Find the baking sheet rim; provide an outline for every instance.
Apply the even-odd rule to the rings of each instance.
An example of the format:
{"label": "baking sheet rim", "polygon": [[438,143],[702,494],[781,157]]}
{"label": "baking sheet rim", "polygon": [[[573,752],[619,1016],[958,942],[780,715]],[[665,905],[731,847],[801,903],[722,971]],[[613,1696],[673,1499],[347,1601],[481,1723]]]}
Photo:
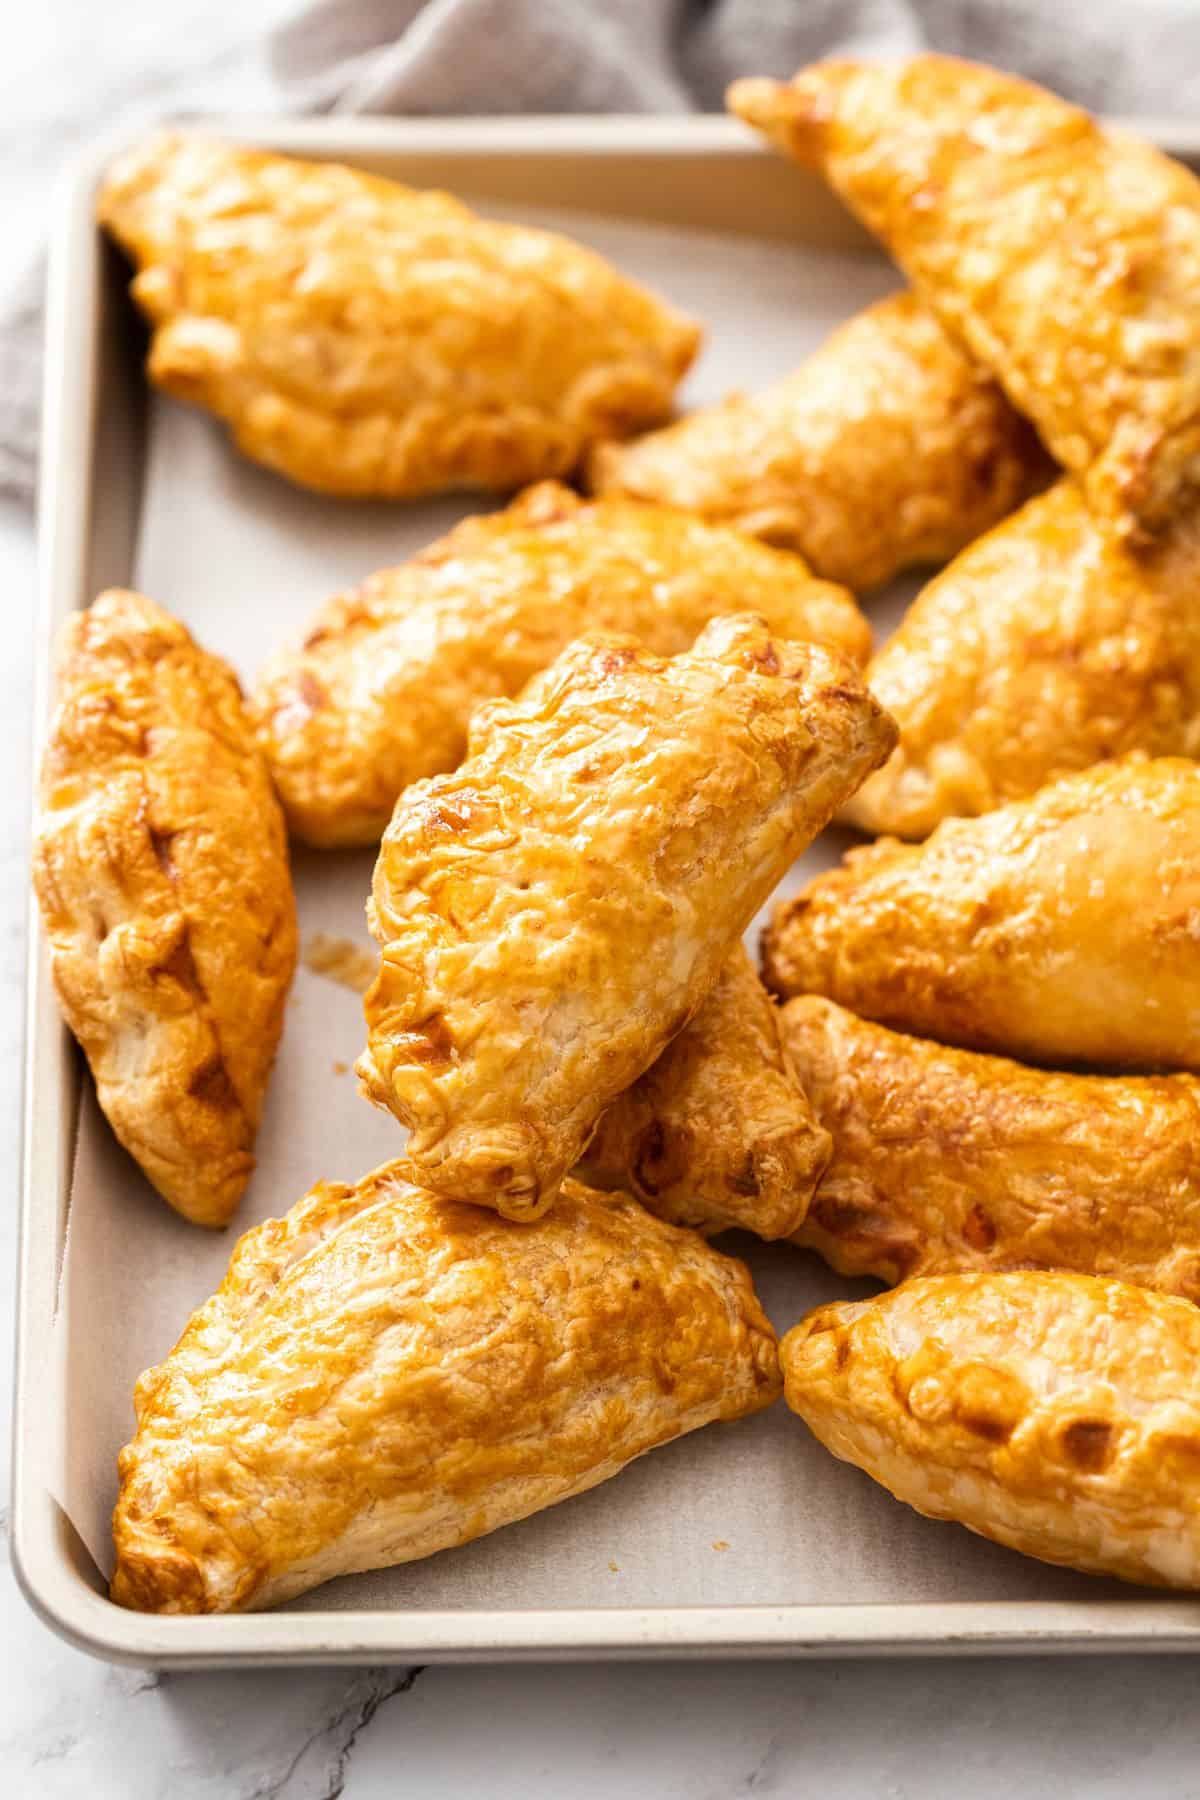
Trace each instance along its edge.
{"label": "baking sheet rim", "polygon": [[[78,1647],[111,1660],[166,1668],[323,1662],[538,1660],[548,1658],[758,1656],[1182,1650],[1200,1644],[1200,1599],[1149,1599],[1135,1590],[1120,1600],[693,1607],[263,1613],[231,1617],[163,1618],[124,1612],[89,1585],[68,1554],[70,1528],[50,1497],[43,1474],[56,1447],[54,1408],[46,1405],[45,1350],[53,1317],[78,1087],[76,1063],[53,999],[46,953],[34,920],[30,936],[17,1300],[11,1542],[15,1573],[28,1601],[49,1626]],[[34,748],[39,750],[49,711],[51,637],[60,618],[86,600],[85,583],[92,526],[93,426],[100,374],[99,252],[90,205],[97,174],[122,140],[112,136],[87,150],[67,176],[57,202],[48,282],[34,686]],[[375,153],[530,157],[685,156],[701,166],[708,155],[770,156],[738,122],[717,117],[407,120],[256,119],[207,121],[205,129],[297,153],[359,158]],[[1200,130],[1145,119],[1123,122],[1182,156],[1200,159]]]}

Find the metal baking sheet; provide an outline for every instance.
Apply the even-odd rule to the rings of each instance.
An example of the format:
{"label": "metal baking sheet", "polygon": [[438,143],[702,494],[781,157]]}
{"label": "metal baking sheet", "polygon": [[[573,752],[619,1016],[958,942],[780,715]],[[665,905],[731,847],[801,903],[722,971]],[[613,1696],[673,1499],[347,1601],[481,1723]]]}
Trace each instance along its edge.
{"label": "metal baking sheet", "polygon": [[[711,1428],[651,1454],[603,1488],[466,1547],[402,1569],[335,1582],[272,1614],[203,1618],[145,1618],[109,1604],[98,1565],[108,1453],[97,1478],[95,1434],[125,1435],[132,1373],[167,1350],[177,1327],[127,1304],[125,1328],[110,1329],[142,1234],[167,1217],[125,1158],[106,1139],[54,1001],[37,929],[32,934],[14,1454],[13,1554],[26,1595],[52,1626],[95,1654],[158,1667],[283,1662],[1089,1649],[1180,1649],[1200,1640],[1200,1603],[1101,1583],[1045,1567],[913,1514],[819,1447],[782,1406],[731,1427]],[[112,145],[99,147],[74,174],[61,199],[50,284],[35,713],[39,735],[50,712],[49,644],[57,622],[107,584],[143,584],[246,673],[328,593],[431,538],[473,504],[365,508],[303,496],[238,459],[214,423],[147,394],[139,366],[145,339],[125,292],[127,271],[92,225],[91,195]],[[224,122],[211,129],[294,153],[342,158],[421,185],[445,185],[490,213],[562,227],[695,310],[709,327],[709,345],[682,398],[692,406],[785,372],[840,318],[896,284],[895,274],[818,182],[771,155],[735,122],[714,119]],[[812,1259],[731,1240],[750,1259],[767,1308],[782,1330],[818,1299],[848,1290]],[[324,1057],[357,1049],[356,1006],[316,977],[302,974],[298,1014],[319,1012]],[[127,1211],[128,1233],[101,1232],[80,1198],[65,1306],[60,1290],[77,1155],[91,1185]],[[313,1143],[317,1174],[352,1180],[373,1160],[342,1102],[340,1131]],[[300,1192],[272,1189],[269,1140],[238,1226],[286,1209]],[[329,897],[309,857],[299,883],[311,930]],[[231,1237],[195,1248],[194,1301],[210,1291],[204,1257],[224,1263]],[[286,1060],[274,1081],[266,1131],[288,1132]],[[190,1228],[169,1220],[162,1254],[187,1258]],[[1200,145],[1141,121],[1140,128],[1190,158]],[[878,632],[894,615],[904,592],[869,608]],[[826,841],[808,865],[829,861],[839,846]],[[76,1496],[99,1478],[91,1513]]]}

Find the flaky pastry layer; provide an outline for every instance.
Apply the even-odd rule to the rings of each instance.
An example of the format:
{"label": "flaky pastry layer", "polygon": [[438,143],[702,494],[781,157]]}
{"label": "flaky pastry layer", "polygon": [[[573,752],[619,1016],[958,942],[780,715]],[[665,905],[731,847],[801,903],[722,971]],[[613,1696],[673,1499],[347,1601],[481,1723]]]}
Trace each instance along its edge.
{"label": "flaky pastry layer", "polygon": [[1200,1084],[1191,1074],[1139,1077],[1049,1071],[891,1031],[815,995],[791,1000],[780,1010],[780,1030],[795,1073],[833,1147],[815,1198],[793,1241],[817,1251],[841,1273],[896,1282],[912,1275],[1041,1267],[1114,1277],[1200,1302]]}
{"label": "flaky pastry layer", "polygon": [[1181,164],[1129,134],[1108,129],[1052,93],[1004,72],[929,53],[895,61],[830,60],[802,69],[790,83],[750,80],[733,84],[729,105],[794,158],[821,169],[842,198],[881,239],[943,322],[1002,383],[1015,407],[1033,421],[1058,463],[1085,478],[1090,501],[1123,534],[1141,542],[1169,526],[1200,482],[1200,325],[1194,299],[1200,280],[1200,180]]}
{"label": "flaky pastry layer", "polygon": [[558,483],[542,483],[500,513],[468,519],[418,556],[322,607],[300,643],[278,654],[261,673],[252,701],[262,742],[294,834],[319,847],[377,843],[402,789],[417,779],[454,769],[464,756],[471,713],[484,701],[512,697],[580,633],[598,630],[628,632],[660,656],[686,651],[712,617],[751,605],[782,638],[831,642],[860,663],[870,651],[870,630],[847,591],[811,576],[800,560],[668,509],[614,498],[587,503]]}
{"label": "flaky pastry layer", "polygon": [[922,592],[868,670],[872,690],[897,719],[902,738],[891,758],[846,805],[845,819],[871,833],[923,838],[945,817],[975,815],[1031,794],[1050,780],[1137,749],[1153,755],[1200,756],[1200,614],[1193,601],[1200,585],[1200,536],[1181,527],[1165,544],[1135,555],[1092,517],[1079,484],[1065,478],[967,549]]}
{"label": "flaky pastry layer", "polygon": [[794,373],[759,393],[737,396],[625,444],[600,444],[588,460],[593,488],[681,507],[802,554],[819,573],[859,591],[883,584],[908,567],[944,562],[1013,509],[1051,467],[1032,430],[1010,405],[994,380],[948,336],[931,310],[911,291],[882,300],[843,324]]}
{"label": "flaky pastry layer", "polygon": [[300,160],[183,135],[158,134],[116,159],[99,190],[98,216],[139,269],[131,291],[153,330],[147,372],[156,385],[223,418],[242,452],[306,487],[340,495],[402,498],[461,488],[505,490],[570,470],[590,443],[660,422],[700,343],[699,327],[587,249],[557,234],[482,219],[446,193],[422,192],[353,168]]}
{"label": "flaky pastry layer", "polygon": [[1132,756],[1075,774],[980,818],[946,820],[919,846],[886,839],[850,851],[841,864],[777,907],[764,940],[764,972],[768,987],[783,997],[816,992],[883,1024],[949,1043],[1054,1065],[1200,1070],[1200,766],[1181,759]]}
{"label": "flaky pastry layer", "polygon": [[59,644],[59,696],[43,760],[33,870],[62,1012],[88,1058],[101,1104],[117,1136],[164,1198],[188,1219],[213,1227],[227,1223],[254,1166],[253,1145],[296,956],[295,910],[282,817],[230,668],[197,646],[182,625],[141,594],[110,590],[68,621]]}
{"label": "flaky pastry layer", "polygon": [[933,1277],[912,1281],[875,1300],[822,1307],[787,1334],[782,1346],[787,1403],[835,1455],[864,1469],[898,1498],[931,1518],[956,1521],[993,1540],[1049,1562],[1141,1583],[1182,1588],[1200,1587],[1200,1408],[1194,1386],[1200,1359],[1200,1308],[1124,1283],[1076,1274],[1016,1272]]}
{"label": "flaky pastry layer", "polygon": [[598,1188],[627,1190],[657,1215],[710,1234],[740,1227],[768,1240],[788,1236],[800,1229],[817,1182],[829,1158],[832,1140],[817,1119],[785,1052],[775,1006],[741,945],[730,954],[701,1008],[646,1072],[610,1105],[601,1118],[580,1165],[579,1174]]}
{"label": "flaky pastry layer", "polygon": [[522,1218],[544,1212],[607,1105],[641,1076],[699,1008],[726,957],[784,871],[894,742],[894,729],[845,659],[820,647],[777,641],[760,620],[745,615],[713,621],[688,653],[664,661],[624,636],[579,638],[514,701],[496,702],[474,715],[468,756],[457,772],[412,785],[401,796],[379,852],[368,919],[382,952],[379,977],[366,997],[368,1045],[357,1066],[366,1094],[412,1129],[408,1154],[423,1184]]}
{"label": "flaky pastry layer", "polygon": [[192,1318],[169,1357],[137,1382],[137,1434],[121,1454],[112,1599],[135,1610],[195,1614],[275,1605],[335,1576],[406,1562],[467,1541],[590,1488],[655,1446],[712,1421],[734,1419],[770,1404],[781,1390],[775,1339],[743,1265],[649,1215],[625,1196],[602,1196],[569,1182],[551,1216],[530,1227],[421,1191],[395,1163],[350,1186],[322,1182],[281,1220],[269,1220],[240,1240],[221,1288]]}

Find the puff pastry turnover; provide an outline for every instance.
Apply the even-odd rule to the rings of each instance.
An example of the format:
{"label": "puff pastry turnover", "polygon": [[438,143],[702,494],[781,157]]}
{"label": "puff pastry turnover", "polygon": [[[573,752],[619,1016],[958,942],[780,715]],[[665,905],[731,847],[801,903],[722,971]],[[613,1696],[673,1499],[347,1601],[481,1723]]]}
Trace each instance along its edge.
{"label": "puff pastry turnover", "polygon": [[595,1486],[646,1450],[705,1424],[758,1411],[779,1396],[776,1341],[743,1265],[649,1215],[625,1196],[601,1196],[569,1181],[552,1216],[530,1228],[417,1189],[396,1163],[350,1187],[322,1182],[281,1221],[269,1221],[241,1239],[219,1292],[196,1312],[165,1363],[141,1376],[136,1389],[137,1433],[121,1454],[112,1599],[127,1607],[172,1614],[257,1609],[287,1600],[331,1577],[405,1562],[472,1539]]}
{"label": "puff pastry turnover", "polygon": [[578,1170],[582,1177],[602,1189],[626,1189],[658,1216],[711,1233],[741,1227],[768,1239],[787,1237],[801,1226],[817,1181],[830,1156],[831,1142],[791,1070],[781,1042],[775,1004],[762,985],[742,945],[727,960],[701,1008],[653,1064],[603,1115]]}
{"label": "puff pastry turnover", "polygon": [[740,395],[624,445],[602,444],[591,453],[589,472],[593,488],[676,505],[801,553],[818,572],[860,591],[884,583],[909,566],[946,561],[1015,506],[1050,467],[1031,428],[1012,409],[996,382],[949,338],[933,313],[911,292],[884,299],[845,323],[792,375],[758,395]]}
{"label": "puff pastry turnover", "polygon": [[1051,1563],[1154,1585],[1189,1588],[1200,1585],[1200,1405],[1195,1390],[1200,1358],[1200,1310],[1186,1302],[1115,1281],[1075,1274],[1018,1272],[932,1277],[907,1283],[876,1300],[822,1307],[789,1333],[782,1344],[787,1403],[835,1455],[864,1469],[894,1495],[928,1517],[957,1521],[985,1537]]}
{"label": "puff pastry turnover", "polygon": [[413,1129],[408,1154],[421,1183],[524,1219],[546,1210],[606,1106],[640,1076],[695,1013],[758,906],[841,801],[891,749],[895,731],[844,658],[817,646],[788,646],[751,616],[714,620],[690,652],[663,661],[627,638],[601,635],[577,640],[513,702],[495,702],[474,715],[468,758],[457,772],[415,784],[403,793],[381,845],[368,920],[383,953],[378,979],[365,998],[369,1045],[357,1066],[365,1093]]}
{"label": "puff pastry turnover", "polygon": [[731,530],[713,529],[681,513],[613,498],[587,504],[563,486],[544,482],[501,513],[467,520],[416,559],[374,577],[322,609],[300,645],[281,654],[262,673],[254,699],[262,741],[294,834],[319,847],[378,842],[397,796],[410,781],[455,768],[465,754],[469,716],[485,700],[511,696],[584,630],[629,632],[661,656],[687,649],[710,618],[752,604],[782,638],[828,640],[861,662],[869,652],[869,628],[847,591],[811,577],[799,559],[755,545]]}
{"label": "puff pastry turnover", "polygon": [[90,1064],[101,1104],[117,1136],[164,1198],[185,1217],[211,1227],[227,1223],[254,1165],[252,1149],[296,955],[295,916],[283,821],[230,668],[198,647],[182,626],[141,594],[112,591],[69,620],[60,643],[59,698],[43,763],[33,871],[61,1007]]}
{"label": "puff pastry turnover", "polygon": [[893,1032],[814,995],[789,1001],[779,1017],[785,1046],[817,1117],[832,1136],[833,1155],[795,1242],[815,1249],[841,1273],[897,1282],[909,1276],[965,1270],[1044,1267],[1115,1277],[1200,1302],[1200,1085],[1193,1076],[1127,1077],[1051,1072]]}
{"label": "puff pastry turnover", "polygon": [[922,838],[944,817],[983,813],[1094,762],[1140,748],[1151,754],[1200,755],[1200,545],[1194,531],[1177,530],[1163,547],[1135,556],[1093,520],[1078,485],[1065,479],[966,550],[924,590],[871,666],[868,680],[901,727],[901,741],[891,759],[846,806],[845,819],[871,832]]}
{"label": "puff pastry turnover", "polygon": [[883,1024],[971,1048],[993,1050],[1045,1063],[1200,1069],[1200,767],[1180,759],[1129,757],[1070,777],[977,820],[946,820],[922,846],[886,839],[858,849],[776,911],[763,944],[767,985],[782,996],[815,991]]}
{"label": "puff pastry turnover", "polygon": [[1200,477],[1200,321],[1194,299],[1200,283],[1200,182],[1180,164],[1123,132],[1110,131],[1050,92],[995,70],[936,54],[890,63],[835,60],[805,68],[789,84],[754,79],[733,84],[730,107],[800,161],[819,167],[846,202],[883,241],[947,326],[999,378],[1015,406],[1033,420],[1056,460],[1086,478],[1090,500],[1124,532],[1142,537],[1166,525]]}
{"label": "puff pastry turnover", "polygon": [[581,246],[551,233],[483,220],[445,193],[420,192],[344,166],[300,161],[186,136],[158,135],[115,161],[100,191],[98,215],[139,269],[132,292],[153,328],[148,375],[163,390],[209,409],[228,424],[241,451],[307,487],[343,495],[417,496],[449,488],[508,489],[571,469],[589,443],[660,422],[699,344],[699,328]]}

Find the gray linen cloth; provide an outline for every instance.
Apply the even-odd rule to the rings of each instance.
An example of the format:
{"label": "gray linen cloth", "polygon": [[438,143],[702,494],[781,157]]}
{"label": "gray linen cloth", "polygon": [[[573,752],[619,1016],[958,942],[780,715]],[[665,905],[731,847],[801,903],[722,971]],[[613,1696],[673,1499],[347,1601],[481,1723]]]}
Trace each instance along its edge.
{"label": "gray linen cloth", "polygon": [[[746,73],[786,75],[808,60],[834,52],[895,53],[930,48],[971,56],[1033,76],[1097,111],[1194,116],[1200,100],[1200,11],[1195,0],[1145,0],[1133,11],[1121,0],[1090,0],[1087,6],[1052,0],[321,0],[305,6],[272,0],[255,7],[222,6],[217,30],[183,30],[147,64],[132,45],[77,89],[77,104],[45,122],[45,132],[61,155],[100,126],[235,110],[391,114],[719,111],[727,82]],[[29,499],[35,482],[41,324],[39,271],[0,305],[0,493]]]}

